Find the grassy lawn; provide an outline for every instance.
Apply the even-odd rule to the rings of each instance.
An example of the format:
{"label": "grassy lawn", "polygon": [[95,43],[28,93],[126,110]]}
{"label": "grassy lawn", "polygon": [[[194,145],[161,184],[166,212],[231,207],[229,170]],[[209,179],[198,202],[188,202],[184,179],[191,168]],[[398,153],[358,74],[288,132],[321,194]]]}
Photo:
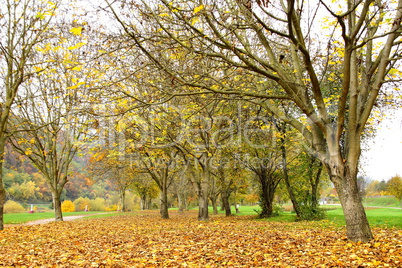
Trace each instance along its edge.
{"label": "grassy lawn", "polygon": [[[376,227],[394,227],[402,229],[402,210],[386,208],[367,208],[366,213],[371,226]],[[345,221],[342,209],[340,206],[322,206],[320,207],[326,210],[326,220],[330,221],[338,225],[345,225]],[[283,211],[280,216],[273,217],[268,219],[264,219],[265,221],[274,222],[291,222],[295,220],[295,214],[288,211]],[[256,211],[260,210],[259,206],[240,206],[240,214],[235,214],[234,208],[232,208],[232,213],[235,215],[257,215]],[[219,211],[220,214],[225,212]],[[212,214],[212,209],[210,211]]]}
{"label": "grassy lawn", "polygon": [[[366,212],[370,225],[374,227],[394,227],[402,229],[402,210],[395,209],[381,208],[366,208]],[[343,213],[341,207],[335,207],[337,208],[332,207],[327,210],[326,214],[328,220],[341,225],[345,225],[345,221]]]}
{"label": "grassy lawn", "polygon": [[[385,208],[367,208],[366,211],[371,226],[376,227],[394,227],[402,229],[402,210]],[[16,224],[43,219],[51,218],[55,217],[53,212],[45,212],[43,213],[26,213],[4,214],[4,224]],[[342,208],[337,206],[322,206],[321,208],[326,209],[326,220],[341,226],[345,224]],[[114,212],[96,212],[90,211],[88,212],[73,212],[63,213],[63,216],[83,215],[100,214],[86,217],[87,218],[95,218],[108,217],[121,214]],[[281,215],[263,220],[270,222],[293,222],[295,219],[295,214],[288,211],[282,211]],[[257,215],[257,211],[260,209],[259,206],[239,206],[240,213],[236,214],[233,206],[232,211],[233,215],[237,215],[241,216],[248,215]],[[224,211],[219,211],[220,215],[224,214]],[[210,208],[210,212],[212,215],[212,208]],[[195,208],[191,210],[198,210]],[[177,209],[170,209],[173,211]]]}
{"label": "grassy lawn", "polygon": [[392,196],[389,197],[385,196],[383,197],[378,198],[374,197],[367,197],[363,199],[363,202],[364,206],[369,206],[388,207],[400,207],[400,204],[397,198]]}

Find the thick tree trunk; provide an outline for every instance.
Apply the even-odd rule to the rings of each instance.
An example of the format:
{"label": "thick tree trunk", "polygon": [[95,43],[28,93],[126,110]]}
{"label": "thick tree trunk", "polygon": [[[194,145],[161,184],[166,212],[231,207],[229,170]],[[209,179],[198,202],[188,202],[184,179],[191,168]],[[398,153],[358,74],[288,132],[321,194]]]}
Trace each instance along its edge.
{"label": "thick tree trunk", "polygon": [[167,219],[169,218],[168,207],[168,202],[167,189],[166,187],[162,187],[160,197],[160,212],[161,218]]}
{"label": "thick tree trunk", "polygon": [[361,241],[362,242],[366,242],[374,238],[373,237],[362,202],[358,189],[356,177],[348,173],[342,178],[338,178],[333,181],[342,205],[343,211],[345,216],[346,226],[346,230],[348,239],[355,242]]}
{"label": "thick tree trunk", "polygon": [[226,192],[227,191],[222,191],[221,195],[223,208],[224,208],[226,216],[229,217],[227,216],[232,216],[229,200],[229,196],[230,197]]}
{"label": "thick tree trunk", "polygon": [[270,176],[267,172],[262,169],[261,168],[261,173],[258,175],[259,177],[261,187],[260,200],[261,203],[260,206],[262,210],[259,216],[262,218],[272,217],[273,213],[273,203],[276,186],[275,182],[273,178],[267,176]]}
{"label": "thick tree trunk", "polygon": [[261,205],[260,205],[262,210],[259,216],[262,218],[264,218],[271,217],[273,213],[273,195],[272,197],[265,191],[263,191],[261,195]]}
{"label": "thick tree trunk", "polygon": [[55,221],[63,221],[62,211],[61,208],[61,204],[60,195],[57,193],[52,193],[54,209],[55,217]]}
{"label": "thick tree trunk", "polygon": [[206,221],[209,220],[208,203],[208,196],[204,195],[201,194],[198,198],[199,207],[198,220]]}

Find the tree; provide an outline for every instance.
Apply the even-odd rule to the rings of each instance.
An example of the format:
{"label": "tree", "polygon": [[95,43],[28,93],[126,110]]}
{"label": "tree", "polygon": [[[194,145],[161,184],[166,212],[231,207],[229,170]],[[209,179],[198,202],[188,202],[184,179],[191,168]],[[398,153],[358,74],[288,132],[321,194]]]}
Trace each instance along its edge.
{"label": "tree", "polygon": [[[83,86],[85,77],[85,72],[81,70],[82,54],[77,49],[85,44],[77,46],[76,41],[81,39],[80,34],[70,30],[69,25],[59,25],[55,24],[54,27],[58,27],[58,36],[53,36],[52,42],[59,42],[59,46],[53,46],[48,43],[36,47],[35,57],[43,62],[52,62],[51,65],[38,65],[34,68],[40,72],[30,78],[23,86],[24,94],[16,99],[19,105],[13,109],[13,114],[11,120],[12,124],[9,128],[11,133],[10,141],[16,151],[30,160],[33,164],[45,177],[52,193],[56,221],[63,221],[60,197],[70,174],[70,165],[77,151],[82,147],[87,128],[88,116],[80,111],[85,106],[88,93]],[[67,37],[71,43],[66,42]]]}
{"label": "tree", "polygon": [[398,175],[397,175],[393,177],[387,182],[387,191],[398,199],[402,207],[402,177]]}
{"label": "tree", "polygon": [[[5,143],[7,138],[7,129],[9,121],[9,117],[20,87],[28,78],[38,71],[31,68],[37,64],[33,56],[36,45],[42,42],[46,39],[46,33],[49,29],[48,27],[60,2],[56,1],[51,2],[31,0],[27,1],[17,1],[7,0],[0,6],[0,27],[5,30],[1,32],[0,52],[1,80],[1,94],[2,102],[0,106],[1,115],[0,118],[0,170],[2,170]],[[4,229],[3,222],[3,208],[5,200],[5,194],[1,173],[0,178],[0,230]]]}
{"label": "tree", "polygon": [[[374,106],[389,98],[391,88],[383,85],[389,81],[397,81],[400,74],[398,70],[399,63],[402,10],[402,0],[394,2],[366,0],[362,1],[346,0],[342,4],[319,1],[318,5],[308,5],[303,1],[245,1],[241,0],[211,1],[174,1],[160,0],[152,6],[144,0],[141,5],[135,2],[138,12],[117,13],[116,9],[111,9],[129,38],[162,70],[169,74],[177,82],[197,90],[255,98],[278,118],[291,125],[303,135],[313,153],[324,165],[338,192],[345,216],[348,240],[357,241],[367,241],[373,238],[361,200],[358,193],[357,178],[362,136]],[[159,43],[169,42],[172,50],[181,51],[180,56],[192,60],[197,56],[210,58],[218,65],[242,71],[244,75],[250,75],[260,79],[260,85],[232,88],[211,76],[209,70],[202,70],[196,78],[193,74],[178,72],[170,61],[158,56],[155,49]],[[278,103],[296,106],[298,113],[286,114]],[[338,71],[327,68],[333,65],[341,66]],[[273,82],[276,86],[276,91],[269,87]],[[328,17],[320,17],[316,15],[325,13]],[[178,95],[177,91],[170,94]]]}
{"label": "tree", "polygon": [[274,216],[273,213],[273,207],[275,192],[278,185],[283,178],[284,177],[281,171],[281,160],[280,143],[277,136],[279,134],[275,129],[274,125],[269,121],[269,118],[261,114],[261,111],[257,111],[259,112],[253,117],[247,120],[246,124],[244,127],[244,140],[242,146],[242,150],[244,154],[244,159],[240,159],[245,167],[255,174],[258,184],[261,210],[258,215],[263,218]]}

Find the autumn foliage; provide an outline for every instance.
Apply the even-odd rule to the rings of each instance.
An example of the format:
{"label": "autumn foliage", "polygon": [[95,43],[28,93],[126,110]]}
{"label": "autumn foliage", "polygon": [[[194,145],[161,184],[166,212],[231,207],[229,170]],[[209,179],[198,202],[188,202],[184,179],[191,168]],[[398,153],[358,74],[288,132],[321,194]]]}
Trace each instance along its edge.
{"label": "autumn foliage", "polygon": [[282,223],[257,220],[250,217],[213,217],[209,222],[197,222],[195,213],[189,211],[184,214],[171,213],[171,219],[161,220],[156,212],[146,212],[103,218],[52,223],[43,225],[9,227],[4,230],[0,243],[0,266],[53,267],[401,267],[402,242],[402,231],[395,229],[375,229],[375,240],[368,243],[352,243],[346,240],[344,228],[334,225],[327,221],[314,222]]}
{"label": "autumn foliage", "polygon": [[61,206],[62,212],[74,212],[75,210],[75,206],[73,202],[69,200],[65,200],[65,202],[64,200]]}

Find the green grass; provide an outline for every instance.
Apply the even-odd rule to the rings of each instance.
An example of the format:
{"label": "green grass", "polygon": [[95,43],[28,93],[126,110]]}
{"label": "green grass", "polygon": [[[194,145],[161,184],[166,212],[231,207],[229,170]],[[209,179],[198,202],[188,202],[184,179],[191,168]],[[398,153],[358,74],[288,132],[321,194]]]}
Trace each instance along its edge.
{"label": "green grass", "polygon": [[[20,213],[4,214],[4,224],[19,224],[37,220],[44,219],[54,218],[54,212],[44,212],[42,213]],[[98,213],[102,213],[100,212],[94,212],[88,211],[90,212],[67,212],[63,213],[63,216],[84,215]]]}
{"label": "green grass", "polygon": [[400,204],[397,198],[392,196],[388,197],[389,196],[385,196],[383,197],[367,197],[363,199],[363,202],[364,206],[369,206],[388,207],[400,207]]}
{"label": "green grass", "polygon": [[[368,208],[366,211],[369,222],[372,227],[380,227],[385,228],[394,227],[402,229],[402,210],[386,208]],[[25,223],[31,221],[42,219],[53,218],[55,214],[52,212],[47,212],[43,213],[26,213],[4,214],[4,224],[12,224]],[[326,209],[326,220],[341,226],[345,225],[345,221],[342,209],[340,206],[322,206],[321,208]],[[273,222],[291,222],[295,220],[295,214],[288,211],[283,211],[280,216],[278,216],[262,220]],[[100,212],[93,212],[73,212],[63,213],[63,216],[82,215],[88,215],[96,213],[103,213],[101,214],[85,217],[88,218],[93,218],[108,217],[120,214],[119,213],[113,212],[108,213]],[[258,210],[260,209],[259,206],[239,206],[240,214],[235,214],[235,210],[232,206],[232,211],[233,215],[256,215]],[[219,210],[219,214],[224,214],[224,211]],[[212,213],[212,208],[210,208],[210,212]]]}
{"label": "green grass", "polygon": [[[379,208],[367,208],[366,211],[367,217],[371,226],[374,227],[394,227],[402,229],[402,210],[397,209]],[[332,207],[327,210],[326,214],[328,220],[340,225],[345,225],[345,220],[341,206],[336,208]]]}
{"label": "green grass", "polygon": [[[402,210],[397,209],[383,208],[367,208],[366,212],[369,222],[372,227],[394,227],[402,229]],[[322,206],[320,207],[326,210],[326,220],[327,220],[341,226],[345,225],[345,220],[341,206]],[[291,222],[295,220],[295,214],[288,211],[283,211],[280,216],[273,217],[268,219],[263,219],[271,222]],[[259,211],[259,206],[240,206],[240,214],[233,214],[236,215],[257,215],[256,210]],[[234,213],[234,207],[231,212]]]}

